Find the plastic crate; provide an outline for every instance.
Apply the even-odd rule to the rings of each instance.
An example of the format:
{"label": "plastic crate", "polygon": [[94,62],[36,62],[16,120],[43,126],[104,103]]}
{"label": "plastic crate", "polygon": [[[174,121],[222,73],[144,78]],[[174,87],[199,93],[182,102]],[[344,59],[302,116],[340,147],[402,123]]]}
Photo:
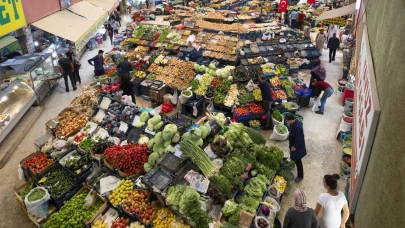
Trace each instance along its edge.
{"label": "plastic crate", "polygon": [[[24,177],[26,180],[31,178],[35,181],[37,182],[47,173],[54,167],[55,167],[57,163],[55,161],[38,173],[34,173],[29,167],[25,167],[23,166],[26,161],[39,154],[43,152],[36,152],[31,154],[25,158],[20,162],[21,167],[23,171]],[[47,155],[47,157],[51,158],[51,157]]]}
{"label": "plastic crate", "polygon": [[233,117],[235,120],[239,122],[239,121],[243,121],[252,120],[252,114],[250,113],[246,115],[238,115],[234,114]]}
{"label": "plastic crate", "polygon": [[[198,118],[204,111],[204,107],[203,100],[204,102],[204,97],[201,96],[200,98],[196,99],[191,98],[184,104],[182,106],[181,114],[193,118]],[[196,106],[197,110],[197,115],[194,115],[193,113],[193,109],[194,105]]]}

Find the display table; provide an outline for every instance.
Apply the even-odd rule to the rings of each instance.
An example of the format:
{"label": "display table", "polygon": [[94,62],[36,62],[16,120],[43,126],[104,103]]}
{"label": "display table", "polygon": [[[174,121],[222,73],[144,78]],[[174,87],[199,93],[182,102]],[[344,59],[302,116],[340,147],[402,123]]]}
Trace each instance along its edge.
{"label": "display table", "polygon": [[346,88],[344,88],[344,92],[342,100],[342,104],[345,105],[345,102],[346,98],[354,98],[354,91],[350,90]]}

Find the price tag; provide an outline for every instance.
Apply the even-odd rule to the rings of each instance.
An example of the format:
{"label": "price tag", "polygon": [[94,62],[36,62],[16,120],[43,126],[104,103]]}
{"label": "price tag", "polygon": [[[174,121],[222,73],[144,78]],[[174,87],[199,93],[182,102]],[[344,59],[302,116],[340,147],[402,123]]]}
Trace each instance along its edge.
{"label": "price tag", "polygon": [[286,103],[288,101],[284,99],[283,101],[282,99],[282,103]]}
{"label": "price tag", "polygon": [[48,178],[44,177],[40,179],[38,183],[42,183],[46,181],[47,179]]}
{"label": "price tag", "polygon": [[167,212],[166,211],[160,215],[161,219],[163,219],[167,216]]}

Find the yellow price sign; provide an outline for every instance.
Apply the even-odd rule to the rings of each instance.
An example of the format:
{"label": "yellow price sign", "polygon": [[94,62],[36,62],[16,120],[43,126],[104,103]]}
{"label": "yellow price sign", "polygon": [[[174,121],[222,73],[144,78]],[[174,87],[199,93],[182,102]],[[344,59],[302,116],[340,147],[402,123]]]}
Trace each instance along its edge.
{"label": "yellow price sign", "polygon": [[9,33],[26,25],[26,22],[22,4],[22,0],[0,0],[0,37],[5,35]]}

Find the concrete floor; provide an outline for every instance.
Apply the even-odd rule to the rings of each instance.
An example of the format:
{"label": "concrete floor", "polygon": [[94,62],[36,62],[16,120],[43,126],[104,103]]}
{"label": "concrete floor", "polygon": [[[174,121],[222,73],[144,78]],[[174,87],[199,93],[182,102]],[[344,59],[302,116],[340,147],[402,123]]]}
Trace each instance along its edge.
{"label": "concrete floor", "polygon": [[[324,174],[339,173],[339,166],[341,158],[341,151],[342,143],[336,139],[336,132],[339,125],[343,110],[341,103],[336,97],[337,85],[337,79],[341,78],[342,68],[342,52],[337,53],[336,62],[332,63],[328,63],[327,54],[327,50],[323,50],[322,65],[326,67],[327,71],[327,76],[326,81],[333,85],[335,93],[328,99],[324,115],[318,115],[312,112],[310,108],[301,109],[298,113],[304,117],[304,129],[308,154],[303,160],[305,177],[303,181],[299,184],[289,183],[282,200],[282,208],[278,216],[282,222],[286,211],[293,203],[293,199],[292,195],[295,189],[299,188],[305,191],[307,196],[307,202],[310,207],[315,207],[319,194],[325,191],[322,182],[322,178]],[[112,48],[108,39],[99,48],[85,53],[81,60],[82,68],[80,72],[82,79],[82,85],[78,86],[78,91],[64,92],[55,91],[40,104],[44,107],[44,111],[34,124],[7,163],[0,171],[0,175],[3,183],[0,187],[0,228],[4,227],[11,228],[25,228],[36,227],[30,221],[19,205],[13,194],[13,189],[23,184],[23,181],[18,180],[18,170],[19,163],[22,159],[35,151],[33,141],[45,133],[45,123],[67,106],[68,106],[72,99],[80,94],[81,87],[90,83],[94,79],[93,67],[88,64],[86,60],[96,55],[98,49],[102,49],[108,53]],[[285,156],[288,156],[288,145],[287,141],[281,142],[276,142],[268,140],[268,144],[279,146],[285,151]],[[309,71],[305,71],[305,76],[302,78],[308,83],[310,76]],[[263,132],[267,139],[272,131]],[[124,22],[122,24],[130,20],[129,17],[124,17]],[[343,180],[339,186],[343,189]],[[142,100],[138,98],[138,103]]]}

